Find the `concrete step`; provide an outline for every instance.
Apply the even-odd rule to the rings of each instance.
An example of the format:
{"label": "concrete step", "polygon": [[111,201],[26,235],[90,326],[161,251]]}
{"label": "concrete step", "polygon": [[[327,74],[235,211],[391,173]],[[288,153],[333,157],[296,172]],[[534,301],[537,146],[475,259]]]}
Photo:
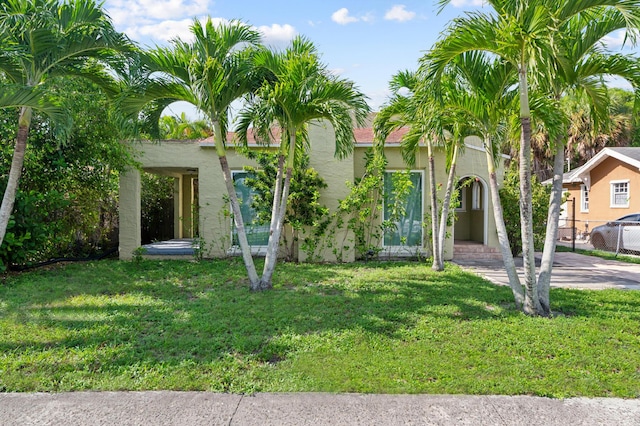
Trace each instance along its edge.
{"label": "concrete step", "polygon": [[462,244],[458,245],[454,245],[454,259],[463,260],[502,260],[502,255],[498,249],[478,244]]}

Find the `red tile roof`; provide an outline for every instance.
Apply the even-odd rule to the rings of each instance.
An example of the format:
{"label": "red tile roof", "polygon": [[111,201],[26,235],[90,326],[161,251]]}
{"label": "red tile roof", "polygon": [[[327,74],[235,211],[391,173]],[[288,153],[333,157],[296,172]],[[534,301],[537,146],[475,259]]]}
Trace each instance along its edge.
{"label": "red tile roof", "polygon": [[[354,129],[354,135],[356,144],[369,144],[373,143],[374,137],[374,133],[373,128],[369,127],[365,128],[358,128]],[[404,127],[402,128],[391,132],[388,137],[386,142],[392,144],[400,144],[402,137],[409,131],[408,127]],[[251,145],[258,145],[257,144],[254,132],[250,131],[248,133],[248,144]],[[279,143],[280,137],[280,129],[274,129],[274,138],[273,143]],[[227,132],[227,141],[233,141],[235,137],[235,132]],[[214,141],[213,136],[204,139],[200,141],[204,143],[213,143]]]}

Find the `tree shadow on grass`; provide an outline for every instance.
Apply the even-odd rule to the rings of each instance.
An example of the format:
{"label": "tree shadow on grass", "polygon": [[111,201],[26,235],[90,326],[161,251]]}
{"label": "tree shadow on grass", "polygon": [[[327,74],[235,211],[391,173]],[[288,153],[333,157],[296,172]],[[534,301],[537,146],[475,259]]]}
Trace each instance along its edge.
{"label": "tree shadow on grass", "polygon": [[[487,282],[454,266],[443,273],[433,273],[426,264],[378,263],[347,265],[279,265],[274,290],[257,293],[249,292],[241,262],[232,260],[198,263],[172,262],[114,263],[111,268],[64,269],[14,283],[0,292],[0,319],[18,322],[25,332],[0,338],[0,351],[8,353],[21,368],[55,376],[80,371],[95,375],[116,375],[139,369],[141,365],[169,369],[191,363],[197,368],[214,369],[208,380],[222,383],[223,370],[243,369],[248,364],[272,364],[286,359],[296,348],[296,340],[311,335],[352,332],[383,336],[391,341],[402,342],[407,331],[426,323],[438,328],[444,320],[453,323],[489,321],[522,314],[514,310],[510,290]],[[14,390],[59,390],[62,384],[50,388],[33,380],[32,387],[4,386]],[[51,353],[49,357],[28,361],[31,353]],[[167,387],[161,382],[150,382],[141,388]],[[60,357],[65,351],[87,353],[81,356]],[[92,388],[89,382],[71,389]],[[109,277],[96,277],[96,271]],[[235,389],[226,385],[221,390]]]}

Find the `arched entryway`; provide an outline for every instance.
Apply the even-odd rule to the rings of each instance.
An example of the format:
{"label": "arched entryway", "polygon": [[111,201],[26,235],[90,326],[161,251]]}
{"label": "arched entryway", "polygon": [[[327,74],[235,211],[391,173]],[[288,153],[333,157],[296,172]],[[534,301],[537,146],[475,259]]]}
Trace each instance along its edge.
{"label": "arched entryway", "polygon": [[477,244],[486,245],[488,240],[488,186],[484,180],[478,176],[472,175],[468,175],[460,178],[457,183],[458,195],[458,205],[455,210],[456,214],[456,219],[454,225],[454,245],[459,244]]}

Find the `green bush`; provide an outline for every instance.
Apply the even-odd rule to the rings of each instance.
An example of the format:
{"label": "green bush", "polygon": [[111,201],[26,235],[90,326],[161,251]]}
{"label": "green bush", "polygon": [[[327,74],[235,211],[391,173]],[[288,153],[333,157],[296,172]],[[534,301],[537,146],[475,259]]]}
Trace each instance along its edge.
{"label": "green bush", "polygon": [[[514,162],[511,167],[506,172],[502,188],[500,190],[500,196],[503,208],[503,214],[512,253],[515,257],[520,254],[522,250],[522,246],[519,202],[520,198],[519,183],[519,169]],[[534,245],[536,250],[542,249],[545,237],[549,198],[551,187],[540,184],[534,174],[532,178],[533,233],[534,231]]]}

